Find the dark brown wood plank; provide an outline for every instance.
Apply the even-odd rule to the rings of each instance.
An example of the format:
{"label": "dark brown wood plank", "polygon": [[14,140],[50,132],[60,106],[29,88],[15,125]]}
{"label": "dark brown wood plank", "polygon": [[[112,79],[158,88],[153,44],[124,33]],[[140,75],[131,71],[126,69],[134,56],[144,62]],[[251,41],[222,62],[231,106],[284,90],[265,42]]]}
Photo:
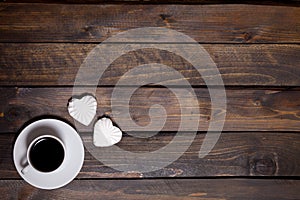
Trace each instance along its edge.
{"label": "dark brown wood plank", "polygon": [[[230,86],[252,85],[259,86],[300,86],[300,49],[300,45],[224,45],[218,44],[213,45],[205,44],[203,46],[207,51],[216,64],[222,76],[225,85]],[[23,44],[19,43],[7,44],[1,43],[0,48],[0,85],[13,86],[32,85],[36,86],[47,85],[65,85],[73,86],[77,72],[83,61],[91,50],[98,45],[94,44]],[[154,49],[145,49],[129,53],[120,57],[111,64],[107,69],[103,75],[99,84],[104,85],[115,85],[120,78],[129,70],[142,64],[155,63],[161,63],[171,67],[178,71],[188,80],[191,85],[197,86],[205,84],[201,76],[194,67],[182,58],[170,52]],[[87,79],[95,76],[94,70],[90,70],[86,74]],[[164,72],[164,76],[168,76],[168,72]],[[182,49],[188,51],[188,46]],[[100,64],[95,67],[100,67]],[[144,74],[139,75],[144,77]],[[151,74],[146,75],[151,76]]]}
{"label": "dark brown wood plank", "polygon": [[[274,89],[227,89],[227,114],[223,131],[300,131],[300,126],[299,119],[300,93],[298,90]],[[67,112],[67,105],[68,101],[72,96],[72,88],[67,87],[65,88],[1,88],[0,107],[0,132],[16,132],[27,121],[35,117],[43,115],[50,115],[59,116],[68,120],[74,122]],[[149,111],[151,105],[160,104],[165,108],[167,116],[166,122],[163,128],[154,126],[152,131],[178,131],[181,118],[179,101],[174,94],[168,88],[140,88],[132,95],[130,105],[130,114],[134,122],[141,126],[146,126],[150,122]],[[116,103],[114,116],[112,116],[111,102],[111,95],[114,88],[98,88],[96,95],[98,102],[97,116],[99,117],[105,114],[111,116],[117,124],[125,120],[118,112],[119,107],[127,105],[122,95],[112,99]],[[199,107],[190,104],[182,105],[183,109],[189,107],[196,109],[200,109],[200,120],[199,131],[207,131],[208,125],[210,121],[211,110],[210,97],[206,88],[195,88],[194,90],[199,101]],[[153,110],[152,120],[156,121],[163,119],[158,107]],[[185,88],[179,89],[178,94],[183,102],[189,102],[189,97],[183,96]],[[92,125],[87,127],[78,125],[77,128],[81,131],[88,131],[92,130]],[[125,131],[134,131],[129,124],[124,124],[120,127]],[[91,88],[81,88],[80,93],[90,92]],[[126,93],[127,90],[125,86],[122,90]],[[217,112],[223,112],[223,110],[216,109]]]}
{"label": "dark brown wood plank", "polygon": [[74,181],[65,187],[53,191],[41,190],[30,186],[23,181],[11,180],[0,181],[0,190],[3,199],[26,199],[30,200],[37,199],[102,199],[112,200],[117,199],[125,200],[132,199],[136,200],[153,199],[165,200],[169,199],[180,200],[192,200],[196,199],[207,200],[250,200],[254,199],[261,200],[278,199],[285,200],[298,199],[300,193],[299,191],[300,181],[296,180],[265,180],[231,179],[192,179],[188,180],[172,179],[164,179],[162,180],[82,180]]}
{"label": "dark brown wood plank", "polygon": [[165,27],[185,33],[199,42],[210,43],[287,43],[300,42],[299,25],[300,27],[300,7],[247,5],[209,5],[205,6],[201,5],[84,5],[30,4],[16,4],[2,3],[0,6],[0,42],[100,42],[116,34],[129,29],[141,27]]}
{"label": "dark brown wood plank", "polygon": [[49,3],[62,4],[66,3],[71,4],[69,3],[76,4],[101,4],[108,3],[113,4],[111,3],[118,4],[125,4],[123,3],[130,4],[132,3],[137,4],[151,4],[155,3],[164,4],[247,4],[266,5],[281,6],[279,5],[290,6],[299,6],[300,2],[299,0],[260,0],[262,1],[254,0],[225,0],[227,1],[221,0],[146,0],[148,1],[142,0],[2,0],[3,2],[10,3]]}
{"label": "dark brown wood plank", "polygon": [[[300,133],[276,132],[227,132],[221,134],[220,138],[212,151],[205,158],[199,158],[198,154],[204,138],[205,134],[197,134],[194,141],[185,153],[177,160],[171,164],[159,170],[152,172],[142,173],[138,171],[129,171],[121,172],[106,166],[96,159],[86,150],[84,164],[77,178],[136,178],[191,177],[211,177],[216,176],[220,177],[233,176],[300,176],[300,161],[299,157],[300,151]],[[142,139],[130,136],[124,133],[124,136],[118,146],[123,149],[132,152],[140,153],[151,152],[163,147],[171,141],[176,133],[160,133],[150,138]],[[1,151],[0,158],[0,179],[13,179],[20,178],[15,169],[12,159],[12,154],[13,142],[16,135],[12,134],[0,134]],[[89,145],[91,141],[91,134],[82,132],[81,136],[85,144]],[[148,161],[154,164],[158,164],[163,160],[157,159]],[[111,159],[119,159],[112,150],[111,155]],[[172,154],[182,154],[176,148]],[[183,139],[182,143],[178,143],[179,146],[185,141]],[[141,165],[141,169],[145,168]]]}

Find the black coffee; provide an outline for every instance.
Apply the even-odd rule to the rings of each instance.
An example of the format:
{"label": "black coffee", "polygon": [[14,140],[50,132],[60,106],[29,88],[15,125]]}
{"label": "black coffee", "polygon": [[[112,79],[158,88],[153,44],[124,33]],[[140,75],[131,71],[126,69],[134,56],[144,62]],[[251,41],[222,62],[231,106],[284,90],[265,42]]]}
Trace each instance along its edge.
{"label": "black coffee", "polygon": [[30,161],[34,168],[35,168],[40,171],[45,172],[50,172],[55,170],[62,164],[65,155],[63,147],[60,142],[53,138],[49,137],[45,137],[36,141],[32,146],[29,153],[29,157]]}

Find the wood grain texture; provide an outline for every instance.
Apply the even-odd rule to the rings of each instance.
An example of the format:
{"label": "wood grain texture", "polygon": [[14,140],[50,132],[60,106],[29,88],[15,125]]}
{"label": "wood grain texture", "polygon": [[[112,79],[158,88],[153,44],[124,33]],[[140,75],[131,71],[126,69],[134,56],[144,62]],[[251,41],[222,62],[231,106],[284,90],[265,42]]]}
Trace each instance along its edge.
{"label": "wood grain texture", "polygon": [[[300,94],[298,90],[290,90],[282,89],[276,90],[268,89],[264,90],[242,89],[227,89],[227,113],[223,131],[299,131],[300,126],[299,119]],[[14,132],[21,128],[22,124],[35,117],[46,115],[52,115],[61,117],[74,122],[67,112],[67,105],[68,101],[72,96],[72,88],[1,88],[0,107],[1,116],[0,121],[1,132]],[[166,121],[163,127],[158,127],[154,126],[152,130],[145,128],[146,131],[177,131],[179,127],[181,116],[180,106],[184,109],[190,107],[196,109],[200,109],[200,119],[199,131],[207,131],[211,116],[211,110],[210,97],[206,88],[195,88],[194,91],[197,96],[200,106],[191,104],[189,98],[185,96],[184,88],[178,89],[177,93],[184,104],[179,106],[179,102],[174,93],[166,88],[140,88],[132,95],[129,106],[129,111],[132,119],[136,123],[141,126],[147,126],[151,120],[162,120],[161,107],[153,107],[152,116],[149,116],[149,110],[152,105],[158,104],[164,107],[166,114]],[[130,125],[126,124],[128,118],[122,118],[121,112],[123,107],[128,105],[124,99],[127,91],[126,87],[123,87],[123,94],[111,99],[113,88],[98,88],[96,95],[98,102],[97,117],[104,115],[108,115],[112,117],[116,123],[122,124],[121,127],[124,131],[134,131]],[[77,124],[78,131],[91,131],[93,122],[89,127]],[[91,88],[80,88],[78,95],[85,93],[91,93]],[[111,100],[115,103],[114,112],[112,116]],[[219,112],[224,112],[222,110],[215,108]]]}
{"label": "wood grain texture", "polygon": [[[222,76],[223,81],[226,86],[300,86],[300,49],[300,45],[235,45],[205,44],[204,47],[216,64]],[[94,44],[61,44],[57,43],[51,44],[43,44],[1,43],[0,48],[0,85],[11,86],[33,85],[34,86],[48,85],[63,86],[73,86],[77,72],[84,60],[92,49],[98,45]],[[99,85],[115,85],[120,78],[128,71],[142,64],[155,63],[160,63],[171,67],[182,74],[191,85],[196,86],[200,86],[205,85],[203,78],[191,64],[179,56],[173,53],[156,49],[145,49],[132,52],[121,56],[108,67],[99,82]],[[87,71],[85,76],[88,81],[95,76],[95,71],[100,67],[106,67],[99,64]],[[162,71],[162,75],[171,77],[169,71]],[[183,51],[188,51],[189,47],[182,46]],[[156,76],[148,73],[147,77]],[[142,78],[146,74],[138,74]]]}
{"label": "wood grain texture", "polygon": [[0,42],[100,42],[116,34],[129,29],[141,27],[164,27],[176,30],[185,33],[199,42],[210,43],[299,43],[300,39],[299,30],[300,8],[296,7],[272,6],[248,5],[136,5],[84,5],[28,4],[16,4],[2,3],[0,6]]}
{"label": "wood grain texture", "polygon": [[[256,176],[266,176],[270,177],[283,176],[300,176],[300,160],[298,159],[300,152],[300,133],[276,132],[226,132],[222,134],[214,148],[205,158],[199,158],[198,154],[204,138],[206,134],[198,133],[193,142],[186,152],[181,152],[177,149],[171,152],[166,152],[167,155],[174,154],[182,155],[180,158],[171,164],[159,170],[152,172],[143,173],[139,171],[130,171],[120,172],[105,165],[101,162],[97,160],[86,150],[84,164],[77,178],[81,179],[88,178],[147,178],[180,177],[210,177],[247,176],[251,177]],[[138,153],[152,152],[167,145],[175,136],[176,132],[166,133],[161,132],[152,137],[144,139],[129,136],[128,134],[124,133],[121,142],[117,145],[121,148],[128,151]],[[12,150],[16,134],[0,134],[1,151],[0,158],[0,179],[16,179],[20,178],[15,169],[12,159]],[[86,146],[91,145],[92,137],[90,133],[82,133],[81,136]],[[159,156],[154,160],[149,160],[149,164],[157,165],[165,159]],[[111,155],[112,160],[118,159],[122,162],[112,150]],[[142,170],[145,166],[141,164],[137,167]],[[179,148],[185,141],[178,142]]]}
{"label": "wood grain texture", "polygon": [[[101,0],[3,0],[0,4],[0,160],[0,187],[1,199],[173,199],[240,200],[299,199],[300,173],[300,65],[300,0],[253,1],[247,0],[238,1],[202,0],[115,0],[111,1]],[[44,117],[57,117],[77,127],[85,144],[92,145],[92,129],[96,119],[87,127],[82,126],[72,120],[67,111],[67,103],[72,94],[72,88],[77,70],[90,51],[99,43],[118,33],[131,29],[142,27],[166,27],[186,34],[202,44],[216,63],[226,86],[227,100],[227,114],[223,133],[209,155],[202,159],[197,156],[204,140],[209,122],[213,120],[210,98],[202,77],[183,59],[169,52],[150,49],[139,50],[120,57],[107,69],[98,85],[96,96],[98,101],[97,117],[108,115],[118,124],[126,119],[120,115],[124,102],[124,96],[111,97],[113,87],[125,72],[139,65],[154,62],[166,64],[180,72],[193,87],[200,107],[192,105],[180,86],[175,89],[186,104],[183,108],[200,109],[200,122],[197,134],[193,142],[177,161],[155,172],[143,173],[139,170],[121,172],[113,169],[94,158],[91,153],[85,150],[85,161],[81,171],[75,180],[65,187],[51,191],[39,190],[22,181],[14,166],[12,155],[13,147],[16,137],[25,124]],[[151,105],[158,104],[165,108],[167,116],[165,126],[134,133],[140,135],[153,135],[154,131],[159,131],[156,135],[143,139],[130,135],[135,131],[130,125],[122,124],[123,138],[117,145],[124,150],[137,153],[152,152],[165,146],[173,139],[179,126],[181,113],[178,98],[165,87],[148,86],[136,90],[129,103],[130,116],[137,125],[146,126],[152,120],[161,120],[160,107]],[[91,69],[86,75],[86,81],[98,75]],[[165,161],[163,157],[150,160],[154,165]],[[179,148],[173,150],[164,156],[181,154]],[[92,91],[91,87],[81,88],[78,94]],[[116,112],[112,112],[111,99],[116,101]],[[122,160],[117,156],[112,154],[111,160]],[[165,42],[175,42],[174,38],[168,37]],[[183,139],[177,145],[182,146],[187,142]],[[168,71],[160,74],[169,78]],[[130,87],[123,87],[124,95]],[[225,110],[216,107],[219,114]],[[138,37],[136,42],[146,43]],[[183,51],[189,51],[188,47],[184,47]],[[138,167],[144,168],[145,162]],[[157,34],[153,34],[148,37],[153,38]],[[141,80],[145,74],[139,74]]]}
{"label": "wood grain texture", "polygon": [[100,199],[114,200],[116,199],[125,200],[132,199],[136,200],[153,199],[165,200],[169,199],[180,200],[192,200],[196,199],[207,200],[241,200],[239,199],[250,200],[254,199],[261,200],[277,199],[286,200],[297,199],[300,194],[298,189],[300,185],[300,181],[296,180],[259,180],[235,179],[231,180],[197,179],[186,180],[170,179],[164,179],[162,180],[81,180],[74,181],[65,187],[53,191],[41,190],[30,186],[23,181],[11,180],[0,181],[0,190],[3,199],[26,199],[30,200],[39,199]]}
{"label": "wood grain texture", "polygon": [[254,0],[225,0],[227,1],[221,0],[0,0],[7,3],[45,3],[66,4],[103,4],[107,3],[112,4],[249,4],[262,5],[283,6],[281,5],[288,6],[299,6],[300,2],[299,0],[260,0],[262,1]]}

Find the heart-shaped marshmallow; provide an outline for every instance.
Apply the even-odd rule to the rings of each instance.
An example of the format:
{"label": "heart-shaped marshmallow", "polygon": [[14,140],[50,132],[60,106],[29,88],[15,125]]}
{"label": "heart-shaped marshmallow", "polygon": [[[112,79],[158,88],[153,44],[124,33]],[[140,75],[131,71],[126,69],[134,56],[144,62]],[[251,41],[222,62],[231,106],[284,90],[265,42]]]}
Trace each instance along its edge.
{"label": "heart-shaped marshmallow", "polygon": [[121,140],[122,136],[122,131],[117,127],[113,125],[111,120],[108,118],[100,118],[96,123],[94,127],[93,142],[95,146],[100,147],[108,147],[113,145],[117,143]]}
{"label": "heart-shaped marshmallow", "polygon": [[68,107],[68,111],[71,116],[76,120],[82,124],[86,126],[88,126],[92,121],[96,114],[97,107],[97,103],[96,99],[93,96],[89,95],[85,95],[87,96],[83,96],[81,99],[73,98],[69,101]]}

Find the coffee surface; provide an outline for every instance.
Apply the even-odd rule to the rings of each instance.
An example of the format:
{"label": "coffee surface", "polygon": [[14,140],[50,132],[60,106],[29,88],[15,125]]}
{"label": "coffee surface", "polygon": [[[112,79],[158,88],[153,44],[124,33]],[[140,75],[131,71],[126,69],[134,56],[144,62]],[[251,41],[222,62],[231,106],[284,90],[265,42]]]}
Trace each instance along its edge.
{"label": "coffee surface", "polygon": [[32,146],[29,153],[30,162],[32,163],[33,167],[42,172],[50,172],[56,170],[62,163],[64,159],[65,154],[64,149],[61,143],[55,139],[50,137],[45,137],[36,141]]}

